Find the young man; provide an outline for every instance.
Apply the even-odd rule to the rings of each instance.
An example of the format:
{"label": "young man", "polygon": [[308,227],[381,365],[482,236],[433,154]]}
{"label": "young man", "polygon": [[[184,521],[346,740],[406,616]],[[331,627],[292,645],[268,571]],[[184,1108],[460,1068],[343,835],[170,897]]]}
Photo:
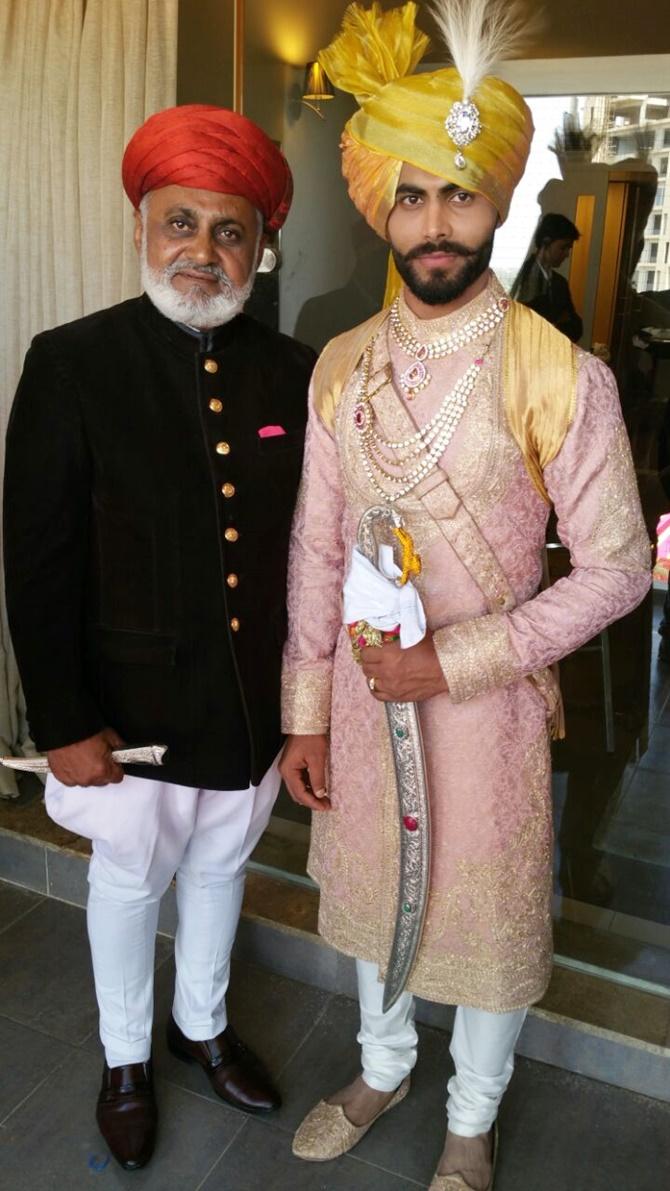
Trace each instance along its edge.
{"label": "young man", "polygon": [[[279,228],[288,213],[293,185],[288,165],[271,141],[252,121],[223,109],[194,104],[153,115],[133,136],[124,154],[123,181],[134,211],[145,295],[36,337],[27,356],[8,431],[5,507],[5,558],[10,622],[36,747],[48,754],[47,812],[61,825],[92,840],[88,921],[105,1063],[97,1120],[111,1152],[127,1170],[145,1165],[153,1151],[156,1121],[151,1064],[154,946],[160,899],[176,872],[179,921],[175,944],[176,990],[167,1043],[176,1054],[203,1067],[218,1095],[247,1112],[271,1111],[280,1101],[269,1077],[227,1024],[225,997],[244,884],[244,865],[268,821],[278,789],[279,691],[289,531],[302,458],[307,389],[314,353],[244,316],[267,230]],[[110,754],[120,743],[168,745],[165,765],[121,770]]]}
{"label": "young man", "polygon": [[[327,942],[356,958],[361,1011],[362,1074],[310,1112],[295,1136],[294,1153],[307,1160],[326,1161],[352,1148],[377,1118],[405,1096],[416,1057],[412,994],[457,1005],[445,1148],[431,1188],[483,1191],[493,1185],[495,1115],[512,1072],[514,1047],[528,1007],[546,992],[552,961],[549,719],[559,720],[560,700],[549,666],[637,604],[649,587],[649,553],[629,450],[611,373],[532,312],[509,301],[488,268],[492,239],[525,166],[533,126],[522,96],[489,74],[490,64],[445,8],[442,16],[456,68],[408,77],[426,42],[414,29],[415,4],[383,13],[350,6],[342,34],[320,58],[332,81],[366,99],[343,133],[343,168],[353,200],[375,230],[389,241],[401,286],[393,305],[328,346],[315,371],[302,487],[294,524],[289,580],[289,637],[285,654],[283,726],[290,735],[280,767],[294,800],[315,811],[309,870],[321,887],[320,930]],[[375,505],[395,512],[421,559],[405,558],[426,611],[427,631],[419,644],[365,646],[366,627],[356,629],[363,667],[356,666],[343,620],[342,592],[362,516]],[[402,785],[407,758],[390,738],[385,703],[417,702],[424,745],[429,805],[421,806],[419,785]],[[539,594],[545,529],[551,501],[574,566],[571,576]],[[403,991],[385,1011],[383,983],[396,971],[397,942],[419,944]],[[481,78],[467,74],[467,63],[483,59]],[[405,599],[397,599],[402,634]]]}
{"label": "young man", "polygon": [[535,250],[525,261],[515,280],[511,290],[512,297],[540,314],[576,343],[581,338],[583,327],[582,320],[575,309],[567,280],[557,271],[569,255],[574,244],[579,238],[579,231],[567,217],[557,213],[548,213],[541,218],[534,238]]}

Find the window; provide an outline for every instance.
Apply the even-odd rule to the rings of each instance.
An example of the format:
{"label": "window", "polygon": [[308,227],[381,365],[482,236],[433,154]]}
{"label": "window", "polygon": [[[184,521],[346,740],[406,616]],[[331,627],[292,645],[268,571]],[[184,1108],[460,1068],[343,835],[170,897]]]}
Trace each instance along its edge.
{"label": "window", "polygon": [[654,286],[655,272],[654,270],[647,270],[646,275],[646,286],[647,290],[653,290]]}
{"label": "window", "polygon": [[661,232],[662,220],[662,216],[660,213],[653,216],[653,220],[651,232],[652,235],[659,235]]}
{"label": "window", "polygon": [[658,242],[651,242],[649,246],[648,260],[653,263],[657,261],[658,255]]}
{"label": "window", "polygon": [[665,148],[670,147],[670,128],[664,130],[663,135],[663,147]]}
{"label": "window", "polygon": [[667,155],[660,158],[658,165],[658,169],[659,177],[666,177],[668,170],[668,157]]}

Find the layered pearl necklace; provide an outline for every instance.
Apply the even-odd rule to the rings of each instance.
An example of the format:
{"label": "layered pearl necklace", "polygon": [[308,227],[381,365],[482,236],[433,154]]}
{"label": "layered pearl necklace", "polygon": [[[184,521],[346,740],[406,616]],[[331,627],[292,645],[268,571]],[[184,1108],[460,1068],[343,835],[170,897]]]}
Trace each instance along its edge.
{"label": "layered pearl necklace", "polygon": [[[444,398],[436,414],[414,433],[398,441],[386,440],[377,429],[371,400],[379,389],[370,394],[369,388],[374,341],[367,348],[362,362],[354,415],[354,424],[359,434],[364,469],[372,487],[380,498],[390,504],[412,491],[434,468],[449,444],[462,418],[484,362],[484,357],[477,357]],[[403,472],[403,467],[409,465],[409,470]]]}
{"label": "layered pearl necklace", "polygon": [[504,317],[510,302],[506,297],[500,297],[456,330],[427,342],[417,340],[403,321],[400,309],[400,298],[395,299],[390,312],[390,328],[396,343],[414,361],[400,376],[400,383],[405,393],[410,399],[429,385],[432,377],[425,360],[444,358],[484,335],[492,333]]}

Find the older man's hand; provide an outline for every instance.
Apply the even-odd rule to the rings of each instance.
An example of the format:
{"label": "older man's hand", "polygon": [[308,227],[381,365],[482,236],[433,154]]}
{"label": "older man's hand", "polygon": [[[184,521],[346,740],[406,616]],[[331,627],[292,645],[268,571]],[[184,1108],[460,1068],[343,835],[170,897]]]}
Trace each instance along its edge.
{"label": "older man's hand", "polygon": [[404,702],[419,702],[448,691],[448,687],[437,656],[431,634],[427,633],[419,644],[403,650],[398,642],[387,643],[379,647],[366,647],[361,651],[362,667],[373,697],[381,701]]}
{"label": "older man's hand", "polygon": [[113,760],[111,754],[113,749],[122,748],[124,743],[119,735],[112,728],[106,728],[93,736],[68,746],[47,751],[47,756],[51,772],[57,780],[66,786],[103,786],[108,784],[121,782],[124,776],[122,768]]}

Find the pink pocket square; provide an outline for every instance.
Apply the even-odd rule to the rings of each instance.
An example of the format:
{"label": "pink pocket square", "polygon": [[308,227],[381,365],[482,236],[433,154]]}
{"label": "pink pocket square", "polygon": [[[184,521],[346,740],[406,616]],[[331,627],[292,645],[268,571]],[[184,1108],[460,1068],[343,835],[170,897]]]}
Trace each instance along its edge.
{"label": "pink pocket square", "polygon": [[258,429],[258,435],[261,439],[274,437],[283,436],[287,433],[281,425],[268,425]]}

